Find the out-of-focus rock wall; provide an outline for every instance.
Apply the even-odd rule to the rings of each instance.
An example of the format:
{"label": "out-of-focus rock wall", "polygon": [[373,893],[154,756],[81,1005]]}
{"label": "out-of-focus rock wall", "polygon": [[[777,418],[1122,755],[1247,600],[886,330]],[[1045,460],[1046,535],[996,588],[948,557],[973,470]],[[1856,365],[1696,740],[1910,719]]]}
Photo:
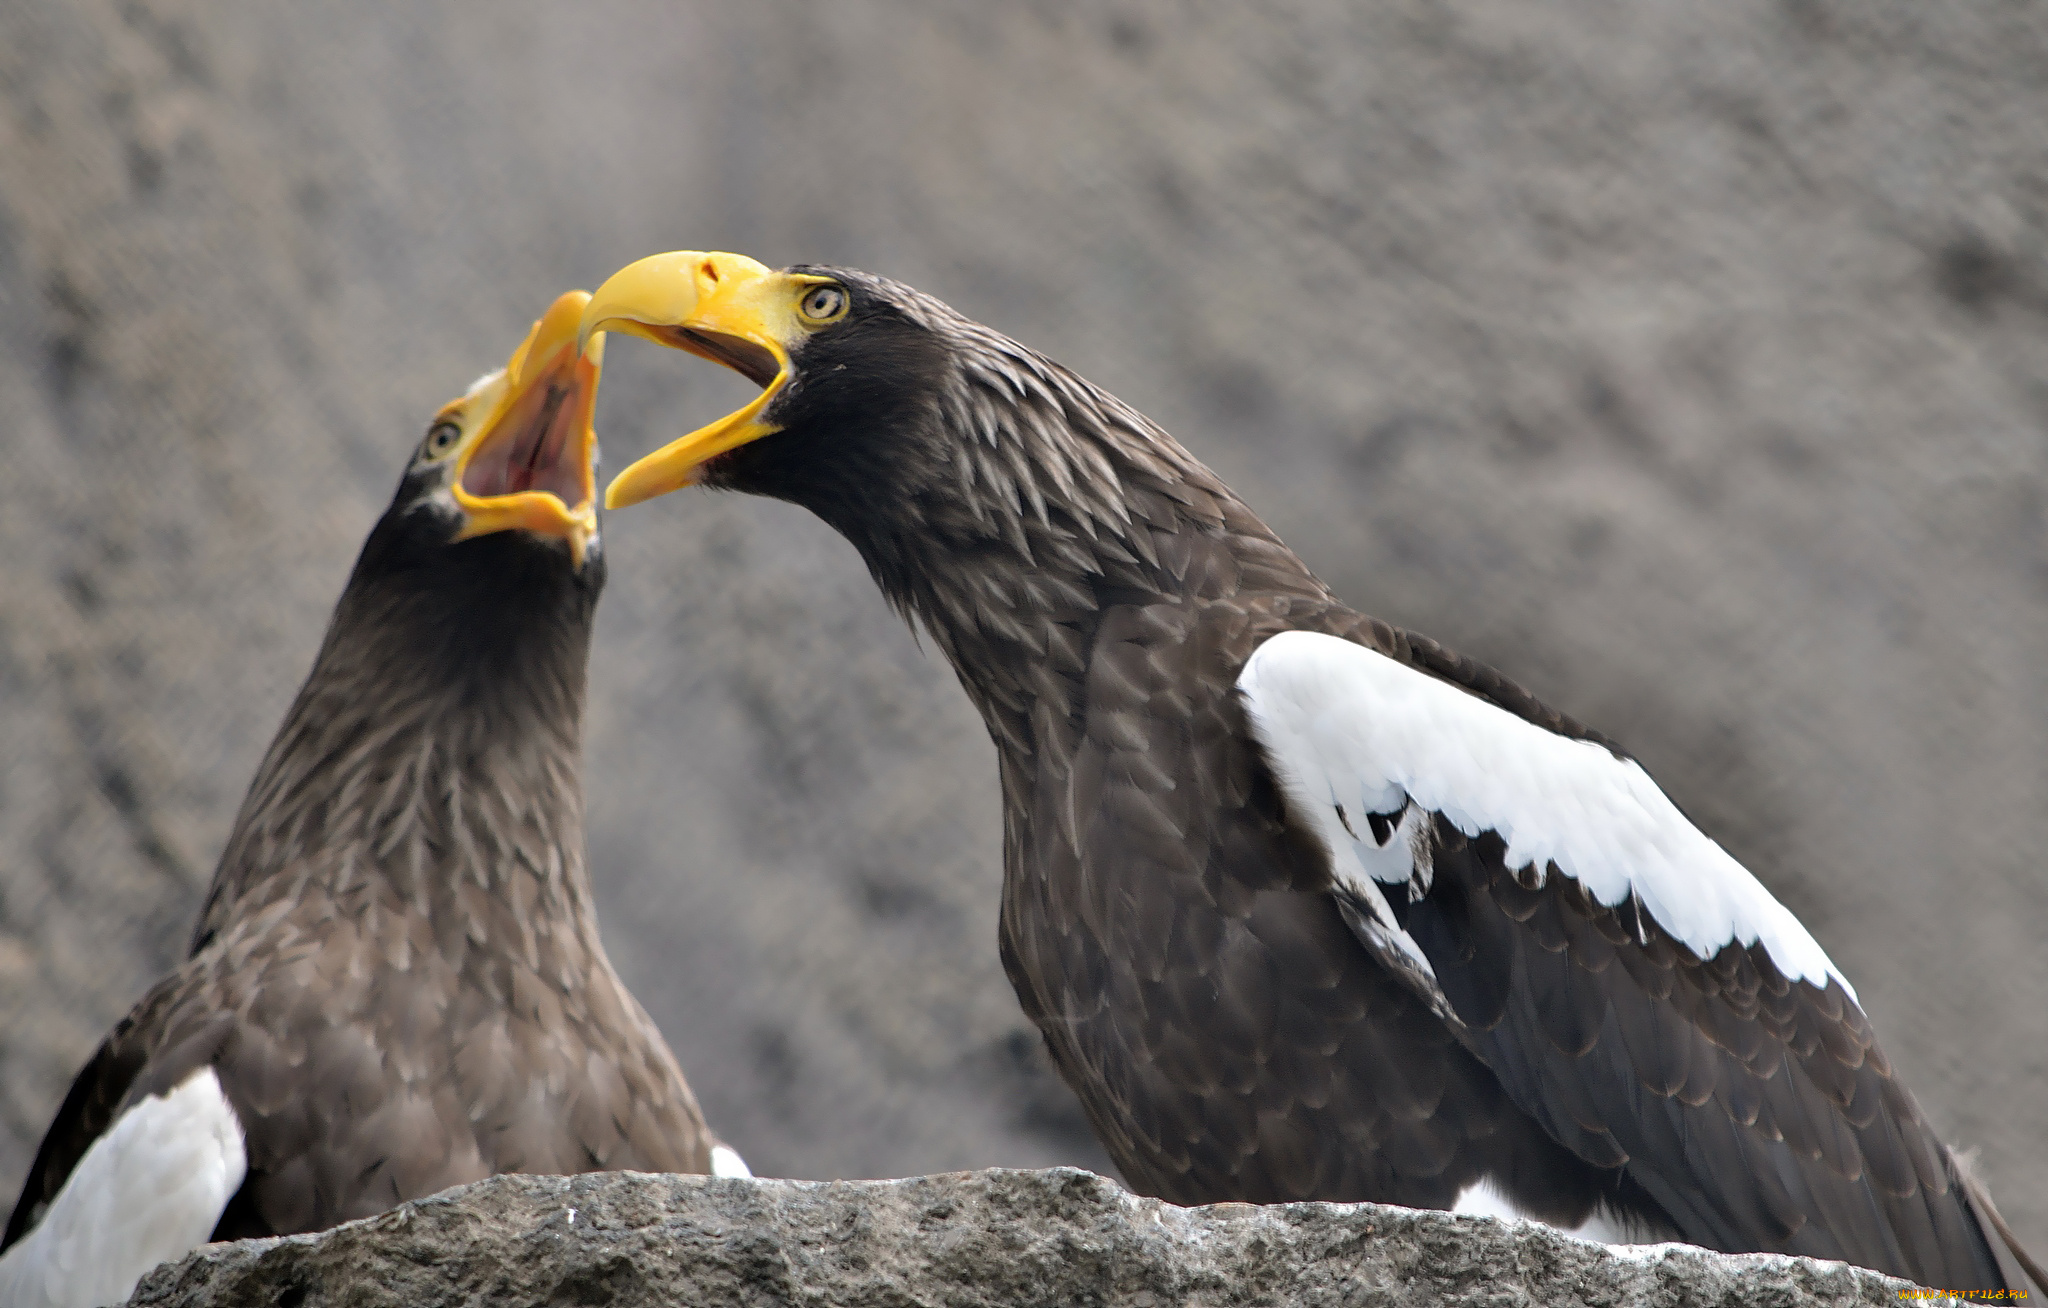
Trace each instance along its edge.
{"label": "out-of-focus rock wall", "polygon": [[[1163,422],[1242,491],[1354,603],[1483,657],[1633,747],[1681,803],[1797,910],[1856,982],[1889,1051],[1949,1137],[1971,1147],[2022,1234],[2048,1232],[2048,1008],[2035,946],[2048,914],[2048,10],[2022,0],[1603,0],[1252,4],[714,3],[77,0],[0,7],[0,1189],[10,1194],[63,1089],[100,1034],[177,955],[249,774],[308,662],[344,572],[432,409],[503,357],[553,294],[663,247],[737,248],[770,262],[837,261],[897,275],[1077,367]],[[1000,977],[994,941],[999,851],[992,752],[951,677],[882,606],[848,548],[794,509],[696,493],[606,520],[613,570],[595,657],[589,777],[595,867],[613,955],[677,1048],[711,1118],[763,1172],[820,1178],[1101,1160]],[[709,366],[620,339],[599,409],[613,464],[738,403],[746,384]]]}

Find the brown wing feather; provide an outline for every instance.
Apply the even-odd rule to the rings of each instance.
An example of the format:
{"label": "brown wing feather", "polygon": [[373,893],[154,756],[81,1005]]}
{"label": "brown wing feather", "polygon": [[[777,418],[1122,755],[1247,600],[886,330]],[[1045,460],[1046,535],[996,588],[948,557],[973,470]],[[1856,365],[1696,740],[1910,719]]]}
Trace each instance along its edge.
{"label": "brown wing feather", "polygon": [[1849,1261],[1945,1288],[1995,1288],[2004,1281],[1946,1152],[1888,1066],[1861,1011],[1835,981],[1825,989],[1784,977],[1761,946],[1730,945],[1703,961],[1642,917],[1599,904],[1554,867],[1538,887],[1520,883],[1503,864],[1504,845],[1492,832],[1469,840],[1438,818],[1432,889],[1406,911],[1409,929],[1508,1095],[1556,1138],[1591,1162],[1620,1165],[1672,1216],[1684,1240],[1726,1250],[1771,1250]]}
{"label": "brown wing feather", "polygon": [[[1465,1026],[1465,1042],[1496,1072],[1511,1098],[1582,1159],[1619,1168],[1651,1195],[1688,1241],[1731,1250],[1777,1250],[1850,1260],[1936,1285],[1996,1287],[2005,1281],[1953,1158],[1891,1071],[1863,1013],[1837,983],[1824,990],[1785,979],[1761,948],[1728,948],[1705,961],[1668,938],[1636,903],[1602,907],[1557,872],[1526,885],[1503,866],[1501,841],[1489,832],[1472,842],[1439,818],[1436,830],[1436,879],[1426,899],[1401,909]],[[1624,751],[1489,668],[1422,637],[1334,607],[1297,614],[1293,626],[1338,634],[1408,663],[1550,731]]]}

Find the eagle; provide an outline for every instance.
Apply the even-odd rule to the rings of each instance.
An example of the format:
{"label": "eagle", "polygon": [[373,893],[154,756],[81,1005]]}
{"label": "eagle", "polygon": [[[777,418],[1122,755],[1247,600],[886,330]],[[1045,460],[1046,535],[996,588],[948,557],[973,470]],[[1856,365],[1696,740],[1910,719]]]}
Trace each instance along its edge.
{"label": "eagle", "polygon": [[4,1234],[0,1295],[3,1308],[119,1303],[148,1269],[207,1241],[314,1231],[493,1173],[623,1170],[745,1174],[744,1163],[710,1133],[670,1048],[611,967],[599,937],[584,853],[581,730],[592,619],[606,573],[597,522],[592,414],[602,347],[576,348],[585,292],[557,298],[508,361],[436,413],[349,576],[311,671],[255,775],[204,903],[187,958],[112,1029],[76,1079],[41,1144]]}
{"label": "eagle", "polygon": [[607,489],[614,509],[696,483],[804,505],[851,542],[889,602],[929,635],[980,713],[996,752],[1004,815],[1000,955],[1017,995],[1111,1157],[1135,1189],[1174,1202],[1371,1201],[1539,1220],[1586,1235],[1840,1259],[1945,1289],[2016,1286],[2011,1233],[1891,1068],[1849,978],[1762,883],[1684,816],[1628,752],[1482,664],[1346,605],[1212,472],[1144,415],[1060,364],[905,285],[852,269],[802,265],[776,271],[738,254],[679,251],[630,264],[593,294],[581,331],[633,334],[725,364],[763,388],[750,404],[632,464]]}

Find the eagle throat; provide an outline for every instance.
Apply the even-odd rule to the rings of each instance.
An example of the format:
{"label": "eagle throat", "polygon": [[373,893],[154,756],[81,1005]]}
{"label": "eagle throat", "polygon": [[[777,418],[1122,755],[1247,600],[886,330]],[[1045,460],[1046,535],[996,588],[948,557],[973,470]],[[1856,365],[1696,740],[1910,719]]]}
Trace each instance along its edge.
{"label": "eagle throat", "polygon": [[585,868],[580,746],[589,643],[602,570],[578,577],[564,552],[514,531],[453,543],[417,539],[417,524],[395,522],[396,510],[373,532],[337,605],[313,667],[257,771],[215,875],[191,948],[196,955],[230,922],[258,916],[264,904],[369,896],[449,919],[466,884],[595,924]]}

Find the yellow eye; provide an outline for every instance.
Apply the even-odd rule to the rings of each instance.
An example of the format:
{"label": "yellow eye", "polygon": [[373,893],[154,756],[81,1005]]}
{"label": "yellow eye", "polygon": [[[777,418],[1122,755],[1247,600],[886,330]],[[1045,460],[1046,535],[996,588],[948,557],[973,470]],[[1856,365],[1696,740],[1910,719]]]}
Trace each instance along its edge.
{"label": "yellow eye", "polygon": [[459,425],[449,421],[441,421],[431,426],[421,448],[421,457],[432,460],[444,457],[459,443],[462,433]]}
{"label": "yellow eye", "polygon": [[814,322],[826,322],[841,316],[847,309],[847,295],[841,287],[827,284],[815,286],[805,295],[800,303],[800,309],[804,317]]}

